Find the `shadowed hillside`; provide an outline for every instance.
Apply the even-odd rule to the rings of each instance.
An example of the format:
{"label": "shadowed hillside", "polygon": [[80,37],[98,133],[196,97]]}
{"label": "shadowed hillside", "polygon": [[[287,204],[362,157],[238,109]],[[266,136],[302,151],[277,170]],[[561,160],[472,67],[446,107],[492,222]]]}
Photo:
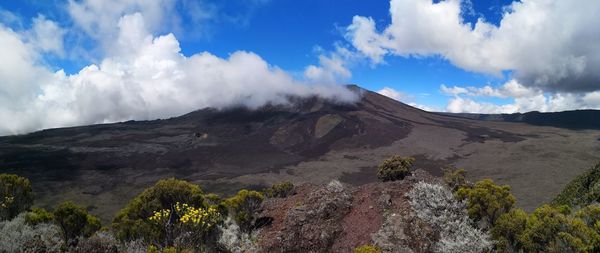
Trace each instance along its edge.
{"label": "shadowed hillside", "polygon": [[492,121],[520,122],[534,125],[545,126],[549,126],[572,129],[576,130],[581,129],[591,129],[600,130],[600,110],[573,110],[575,111],[551,112],[532,112],[508,114],[472,114],[468,113],[448,114],[473,119]]}

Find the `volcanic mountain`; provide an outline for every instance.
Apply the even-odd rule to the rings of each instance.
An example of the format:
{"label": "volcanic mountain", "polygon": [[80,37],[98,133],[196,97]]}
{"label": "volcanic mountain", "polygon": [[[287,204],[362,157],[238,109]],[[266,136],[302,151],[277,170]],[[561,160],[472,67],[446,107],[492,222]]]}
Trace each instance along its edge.
{"label": "volcanic mountain", "polygon": [[549,200],[558,193],[567,182],[600,160],[600,131],[593,129],[576,130],[565,128],[527,124],[522,122],[485,121],[453,115],[426,112],[356,86],[349,86],[351,90],[360,94],[360,100],[352,104],[341,104],[316,97],[306,98],[293,98],[289,105],[268,105],[255,110],[236,108],[221,110],[207,108],[178,117],[163,120],[139,121],[45,130],[25,135],[0,137],[0,172],[17,174],[28,177],[33,183],[38,205],[49,207],[63,200],[72,200],[83,205],[107,221],[134,196],[160,178],[175,177],[198,183],[206,190],[228,195],[242,188],[260,188],[285,180],[296,182],[324,183],[336,178],[343,182],[357,185],[376,181],[375,169],[379,162],[392,155],[414,156],[417,160],[416,166],[438,176],[445,165],[466,168],[471,179],[491,178],[502,184],[511,185],[521,207],[529,209]]}

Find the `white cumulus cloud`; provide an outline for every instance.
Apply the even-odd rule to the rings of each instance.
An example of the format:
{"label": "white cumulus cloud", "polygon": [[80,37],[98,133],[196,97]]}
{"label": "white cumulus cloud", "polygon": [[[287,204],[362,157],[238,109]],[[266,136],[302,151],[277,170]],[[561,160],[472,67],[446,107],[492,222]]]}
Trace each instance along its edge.
{"label": "white cumulus cloud", "polygon": [[244,106],[255,108],[269,103],[278,104],[287,103],[290,95],[306,96],[316,95],[344,102],[356,100],[356,95],[341,86],[325,84],[310,84],[304,81],[295,79],[284,71],[268,63],[259,56],[251,52],[241,51],[234,52],[224,59],[207,52],[203,52],[188,56],[182,54],[178,41],[173,34],[153,36],[142,13],[137,12],[123,16],[117,20],[113,52],[98,63],[89,65],[74,74],[67,74],[63,71],[52,72],[40,62],[39,52],[56,48],[37,46],[53,44],[36,40],[26,41],[22,35],[0,24],[0,51],[5,52],[0,68],[0,134],[17,134],[45,128],[121,121],[133,119],[139,120],[172,117],[206,107],[224,108],[232,106]]}
{"label": "white cumulus cloud", "polygon": [[346,61],[335,55],[330,56],[320,55],[319,58],[319,65],[309,65],[305,70],[304,75],[307,79],[317,83],[324,83],[333,84],[339,82],[339,80],[348,80],[351,76],[351,72],[346,66]]}
{"label": "white cumulus cloud", "polygon": [[537,95],[541,93],[540,89],[533,88],[529,88],[524,86],[514,79],[511,79],[499,88],[495,88],[489,85],[486,85],[482,87],[476,87],[470,86],[466,87],[456,86],[448,87],[443,84],[440,87],[441,92],[448,95],[458,95],[479,96],[483,96],[503,98],[510,98],[508,97],[516,98],[529,97]]}
{"label": "white cumulus cloud", "polygon": [[438,109],[430,106],[429,106],[416,103],[413,101],[414,99],[412,95],[409,95],[390,87],[385,87],[381,89],[376,92],[380,94],[401,102],[405,103],[413,107],[419,108],[419,109],[427,111],[442,111]]}
{"label": "white cumulus cloud", "polygon": [[474,24],[466,23],[462,17],[463,5],[469,1],[451,0],[444,0],[437,2],[430,0],[390,0],[391,23],[381,31],[377,30],[375,21],[369,17],[355,16],[351,25],[347,27],[346,37],[358,51],[369,57],[376,63],[383,62],[386,55],[395,55],[405,57],[417,57],[442,56],[453,64],[466,70],[501,76],[503,71],[514,71],[515,78],[524,86],[541,88],[547,91],[600,91],[600,34],[595,28],[600,7],[600,1],[527,0],[516,1],[507,7],[498,26],[492,24],[481,18]]}
{"label": "white cumulus cloud", "polygon": [[[600,109],[600,92],[579,93],[563,92],[545,93],[541,89],[525,87],[514,79],[507,82],[503,85],[497,88],[488,85],[481,87],[462,87],[458,86],[448,87],[441,85],[440,89],[442,93],[452,96],[447,105],[446,111],[457,113],[510,113],[536,111],[548,112],[581,109]],[[491,97],[514,100],[510,103],[501,104],[481,102],[475,100],[482,97]]]}
{"label": "white cumulus cloud", "polygon": [[33,25],[31,29],[25,33],[27,40],[35,47],[37,51],[47,53],[51,53],[58,56],[64,56],[63,38],[66,32],[63,28],[53,21],[47,19],[41,15],[33,19]]}
{"label": "white cumulus cloud", "polygon": [[319,65],[310,65],[305,68],[304,77],[308,80],[314,83],[331,84],[343,82],[349,80],[352,76],[350,69],[351,65],[358,60],[358,55],[340,44],[335,43],[334,46],[334,50],[330,51],[325,51],[320,47],[316,47],[316,51],[320,54],[318,55]]}
{"label": "white cumulus cloud", "polygon": [[85,0],[81,1],[69,0],[67,10],[76,28],[83,30],[90,37],[100,42],[102,47],[109,53],[114,41],[119,37],[117,26],[121,17],[128,14],[135,13],[140,13],[146,27],[152,34],[175,25],[172,23],[177,21],[178,15],[175,11],[176,0],[155,0],[151,1],[137,0]]}
{"label": "white cumulus cloud", "polygon": [[398,101],[403,101],[407,99],[407,95],[401,92],[389,87],[385,87],[381,89],[376,92],[378,93]]}

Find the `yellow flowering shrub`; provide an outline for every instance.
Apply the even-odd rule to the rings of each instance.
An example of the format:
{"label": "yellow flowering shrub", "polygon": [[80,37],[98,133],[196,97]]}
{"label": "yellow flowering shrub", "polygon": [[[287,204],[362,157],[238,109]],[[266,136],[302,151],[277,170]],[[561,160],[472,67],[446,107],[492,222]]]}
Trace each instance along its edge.
{"label": "yellow flowering shrub", "polygon": [[175,206],[175,210],[177,211],[179,218],[179,222],[186,225],[198,227],[202,228],[204,230],[208,230],[221,221],[221,215],[215,206],[210,206],[207,208],[197,208],[189,205],[185,203],[181,205],[178,201]]}
{"label": "yellow flowering shrub", "polygon": [[[154,211],[152,216],[148,217],[149,221],[159,224],[178,223],[189,226],[194,226],[198,228],[202,228],[208,230],[221,221],[221,215],[215,206],[210,206],[207,208],[200,208],[188,205],[187,203],[181,203],[177,202],[173,207],[175,211],[174,213],[169,209]],[[175,213],[175,217],[171,216]]]}
{"label": "yellow flowering shrub", "polygon": [[[118,212],[112,223],[111,227],[115,233],[115,237],[122,242],[137,240],[142,240],[146,243],[155,245],[161,247],[172,246],[176,238],[179,234],[173,226],[174,219],[178,219],[177,215],[173,214],[173,207],[177,202],[184,203],[197,207],[204,207],[208,206],[204,196],[205,195],[199,185],[194,184],[173,178],[159,180],[154,186],[149,187],[129,202],[125,208]],[[168,209],[170,213],[167,215],[163,212],[157,215],[155,212],[160,212]],[[156,214],[156,220],[152,221],[149,217],[154,217]],[[166,227],[168,223],[170,227]]]}
{"label": "yellow flowering shrub", "polygon": [[157,223],[162,224],[166,223],[170,220],[171,214],[171,210],[169,209],[162,209],[164,210],[155,211],[154,210],[153,215],[148,218],[148,220]]}
{"label": "yellow flowering shrub", "polygon": [[[176,202],[170,209],[165,209],[153,211],[151,216],[147,218],[150,222],[165,230],[169,241],[173,242],[178,241],[177,245],[181,247],[203,247],[206,235],[210,233],[214,227],[222,221],[222,216],[216,206],[200,207],[196,207],[187,203]],[[173,243],[167,243],[167,245],[173,245]]]}

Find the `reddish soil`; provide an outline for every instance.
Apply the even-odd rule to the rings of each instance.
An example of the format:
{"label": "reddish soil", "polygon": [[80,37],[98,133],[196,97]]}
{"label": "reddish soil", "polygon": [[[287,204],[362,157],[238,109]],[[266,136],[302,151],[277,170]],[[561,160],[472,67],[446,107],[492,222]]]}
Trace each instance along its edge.
{"label": "reddish soil", "polygon": [[343,231],[332,247],[332,252],[351,252],[357,246],[369,244],[371,240],[371,234],[376,232],[381,226],[383,222],[383,218],[382,214],[384,210],[377,202],[381,195],[382,190],[380,185],[374,184],[370,184],[359,187],[353,194],[352,208],[349,214],[344,217],[342,224]]}
{"label": "reddish soil", "polygon": [[263,205],[263,215],[274,218],[271,225],[262,228],[259,237],[259,242],[264,242],[277,237],[278,231],[282,231],[285,227],[285,219],[289,210],[305,202],[306,199],[311,191],[314,190],[315,186],[311,184],[305,184],[295,188],[296,194],[283,198],[272,198],[265,201]]}
{"label": "reddish soil", "polygon": [[[404,180],[395,182],[371,183],[351,189],[352,195],[351,208],[335,226],[341,226],[341,232],[337,233],[330,248],[310,252],[353,252],[354,248],[359,246],[373,243],[371,236],[381,228],[386,214],[394,213],[407,218],[411,212],[410,204],[406,194],[412,189],[412,185],[419,181],[432,181],[437,180],[422,170],[418,170]],[[281,238],[278,238],[282,232],[290,229],[285,221],[293,208],[307,204],[310,195],[318,191],[319,187],[309,184],[297,187],[295,195],[285,198],[270,199],[265,202],[261,216],[273,218],[272,224],[263,228],[260,232],[258,241],[261,248],[271,251],[282,252],[286,250],[277,251]],[[421,242],[409,242],[409,246],[419,252],[418,248],[422,248]],[[320,224],[328,221],[324,220],[308,221],[303,225],[308,226],[315,223]],[[318,235],[303,235],[303,237],[318,237]]]}

